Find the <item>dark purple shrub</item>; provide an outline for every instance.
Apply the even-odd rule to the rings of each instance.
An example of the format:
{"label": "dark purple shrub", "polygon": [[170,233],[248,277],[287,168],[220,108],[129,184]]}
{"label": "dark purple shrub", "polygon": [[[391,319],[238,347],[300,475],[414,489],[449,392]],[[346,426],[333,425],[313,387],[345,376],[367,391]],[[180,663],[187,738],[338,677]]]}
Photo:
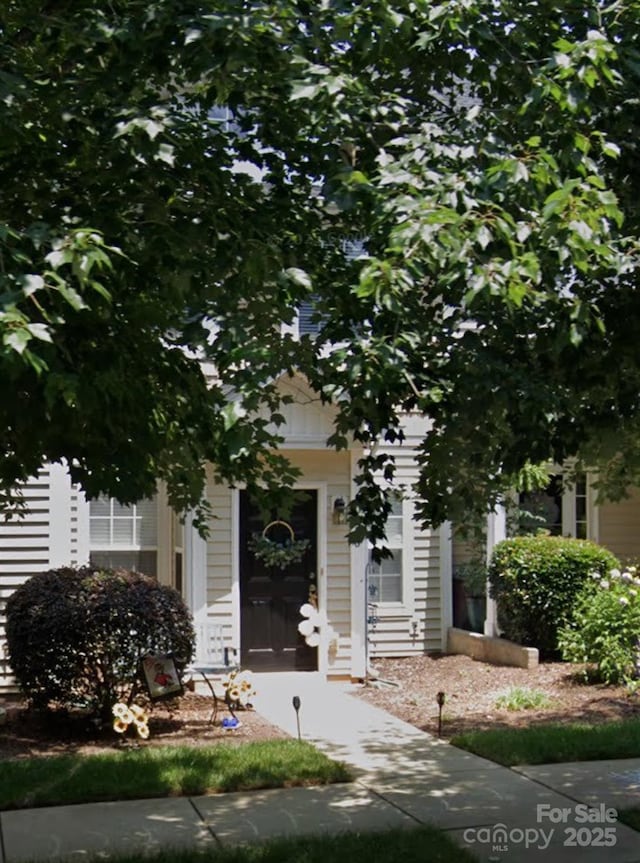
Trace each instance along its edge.
{"label": "dark purple shrub", "polygon": [[62,568],[41,573],[32,577],[14,592],[6,604],[6,631],[9,660],[20,688],[35,706],[44,708],[50,705],[86,708],[97,715],[108,716],[112,705],[132,686],[137,674],[139,657],[149,652],[172,653],[186,664],[193,655],[194,633],[191,615],[177,591],[161,584],[151,577],[124,570],[103,570],[87,567],[79,569]]}

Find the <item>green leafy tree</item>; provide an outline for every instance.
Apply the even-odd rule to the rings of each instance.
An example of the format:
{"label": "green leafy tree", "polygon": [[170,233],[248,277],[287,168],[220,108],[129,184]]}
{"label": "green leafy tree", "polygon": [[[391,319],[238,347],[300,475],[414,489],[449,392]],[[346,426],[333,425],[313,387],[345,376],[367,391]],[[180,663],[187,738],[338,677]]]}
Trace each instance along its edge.
{"label": "green leafy tree", "polygon": [[[333,446],[402,439],[401,412],[415,410],[432,419],[419,452],[418,516],[427,523],[464,518],[498,500],[524,462],[570,457],[600,467],[603,490],[614,496],[640,474],[638,438],[637,168],[640,3],[508,2],[504,0],[288,3],[245,0],[116,0],[106,5],[80,0],[9,0],[0,11],[0,368],[7,398],[0,400],[0,485],[6,493],[45,459],[68,459],[73,476],[92,495],[105,491],[127,502],[149,493],[158,477],[165,479],[176,507],[198,504],[209,460],[222,480],[281,490],[295,475],[280,456],[278,376],[299,368],[318,395],[338,406]],[[359,493],[352,505],[352,539],[381,535],[389,501],[373,475],[394,476],[393,458],[371,451],[360,460]],[[320,337],[297,341],[279,331],[302,300],[312,300],[323,326]],[[354,259],[341,252],[340,239],[365,236],[366,253]]]}

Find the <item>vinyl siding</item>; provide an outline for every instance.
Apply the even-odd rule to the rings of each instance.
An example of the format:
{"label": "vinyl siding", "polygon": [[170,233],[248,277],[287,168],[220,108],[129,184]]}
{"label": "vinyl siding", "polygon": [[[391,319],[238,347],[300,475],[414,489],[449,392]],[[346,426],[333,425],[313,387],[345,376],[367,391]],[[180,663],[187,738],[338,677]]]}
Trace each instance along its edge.
{"label": "vinyl siding", "polygon": [[640,561],[640,490],[634,489],[629,497],[619,502],[602,504],[598,509],[598,542],[612,551],[623,563]]}
{"label": "vinyl siding", "polygon": [[28,509],[24,517],[6,522],[0,520],[0,693],[15,689],[6,653],[5,624],[5,615],[6,603],[11,593],[33,575],[49,568],[50,554],[50,521],[51,513],[50,490],[50,468],[43,468],[38,475],[23,487],[23,493]]}
{"label": "vinyl siding", "polygon": [[[422,530],[412,516],[412,504],[410,499],[404,506],[404,545],[409,553],[403,556],[403,568],[408,567],[404,580],[404,593],[402,606],[378,603],[370,611],[377,621],[369,626],[369,656],[375,662],[376,657],[409,656],[442,649],[440,548],[439,531]],[[409,489],[417,477],[416,450],[423,437],[426,423],[419,416],[407,416],[404,423],[405,439],[402,444],[379,446],[378,451],[394,454],[396,466],[396,483]]]}
{"label": "vinyl siding", "polygon": [[223,638],[226,645],[237,650],[239,647],[234,636],[233,582],[232,537],[232,513],[233,497],[231,489],[214,483],[210,474],[207,491],[207,498],[211,506],[214,517],[209,523],[209,534],[206,548],[207,598],[207,620],[224,626]]}

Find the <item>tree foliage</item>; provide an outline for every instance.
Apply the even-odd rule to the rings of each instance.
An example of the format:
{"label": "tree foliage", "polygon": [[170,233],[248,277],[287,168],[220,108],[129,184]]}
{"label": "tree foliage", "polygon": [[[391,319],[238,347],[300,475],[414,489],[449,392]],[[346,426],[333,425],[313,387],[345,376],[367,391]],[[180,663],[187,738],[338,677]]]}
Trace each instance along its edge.
{"label": "tree foliage", "polygon": [[[401,413],[415,410],[431,419],[419,453],[418,514],[428,524],[462,517],[497,500],[527,459],[562,461],[571,455],[601,469],[601,486],[613,495],[640,474],[638,435],[637,165],[640,4],[634,0],[524,3],[505,0],[262,2],[254,0],[118,0],[100,5],[85,0],[9,0],[0,12],[0,293],[0,364],[7,397],[0,401],[0,484],[6,491],[48,459],[67,459],[74,477],[92,496],[103,491],[127,502],[150,493],[157,477],[165,479],[176,507],[198,504],[207,460],[224,481],[278,489],[296,474],[278,454],[280,414],[279,375],[300,369],[319,397],[338,405],[333,446],[362,445],[358,496],[352,507],[352,539],[379,534],[389,503],[373,476],[393,476],[393,459],[368,449],[376,439],[401,440]],[[310,298],[323,322],[319,338],[296,340],[279,329]],[[349,236],[366,237],[364,253],[353,261],[341,253],[340,240]]]}

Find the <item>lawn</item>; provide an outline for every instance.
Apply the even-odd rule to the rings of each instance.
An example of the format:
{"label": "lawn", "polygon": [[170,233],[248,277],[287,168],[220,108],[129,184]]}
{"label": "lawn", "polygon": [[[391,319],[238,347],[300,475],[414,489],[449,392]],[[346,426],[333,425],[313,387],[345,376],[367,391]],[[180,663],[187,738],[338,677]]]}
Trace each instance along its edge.
{"label": "lawn", "polygon": [[506,766],[510,766],[626,758],[638,757],[640,750],[640,719],[631,719],[617,722],[592,725],[582,723],[548,724],[526,728],[502,728],[493,730],[471,731],[452,737],[451,744]]}
{"label": "lawn", "polygon": [[[577,723],[524,728],[469,732],[457,736],[450,740],[452,744],[508,767],[522,765],[602,760],[638,757],[640,750],[640,720],[627,720],[619,722],[597,725],[589,725]],[[620,821],[640,832],[640,807],[618,811]]]}
{"label": "lawn", "polygon": [[186,746],[150,747],[89,755],[71,754],[41,758],[22,758],[0,762],[0,809],[9,809],[102,801],[201,794],[232,791],[320,784],[347,781],[352,777],[345,766],[331,760],[308,743],[291,740],[274,740],[251,743],[240,746],[190,747]]}
{"label": "lawn", "polygon": [[[171,850],[144,858],[145,863],[328,863],[399,863],[473,863],[478,859],[469,852],[458,847],[443,831],[428,826],[414,829],[362,834],[348,833],[332,836],[322,836],[273,840],[263,844],[218,849],[206,852]],[[112,863],[140,863],[140,854],[112,858]]]}

